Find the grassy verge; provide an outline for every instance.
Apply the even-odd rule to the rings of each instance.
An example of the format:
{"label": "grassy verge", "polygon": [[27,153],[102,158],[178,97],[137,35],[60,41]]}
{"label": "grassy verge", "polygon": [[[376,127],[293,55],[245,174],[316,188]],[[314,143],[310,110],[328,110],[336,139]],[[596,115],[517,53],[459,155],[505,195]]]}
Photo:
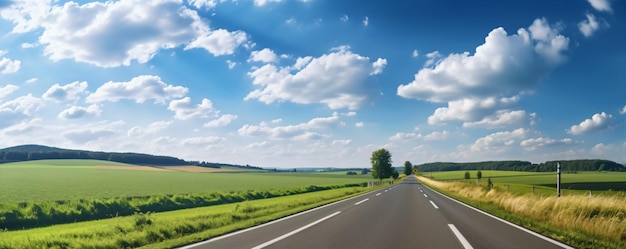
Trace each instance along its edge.
{"label": "grassy verge", "polygon": [[572,195],[560,197],[553,196],[527,194],[521,195],[509,192],[498,186],[491,188],[473,183],[463,182],[441,182],[418,176],[419,181],[454,198],[522,226],[561,241],[577,248],[626,248],[626,199],[619,196],[604,196]]}
{"label": "grassy verge", "polygon": [[248,201],[237,203],[159,213],[138,213],[131,216],[61,225],[17,231],[10,231],[0,232],[0,248],[133,248],[137,247],[154,248],[169,248],[195,242],[276,219],[371,190],[363,187],[354,187],[328,190],[316,192],[269,199]]}

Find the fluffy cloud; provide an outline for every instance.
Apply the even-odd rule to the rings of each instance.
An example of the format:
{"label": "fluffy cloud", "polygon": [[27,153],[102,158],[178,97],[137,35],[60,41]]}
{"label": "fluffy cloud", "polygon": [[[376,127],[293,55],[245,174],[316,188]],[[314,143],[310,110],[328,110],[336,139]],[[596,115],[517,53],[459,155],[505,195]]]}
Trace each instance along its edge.
{"label": "fluffy cloud", "polygon": [[201,103],[195,106],[191,103],[191,99],[189,97],[185,97],[185,98],[177,100],[173,100],[169,103],[168,110],[175,111],[175,118],[183,120],[187,120],[193,118],[199,117],[203,118],[208,117],[208,115],[216,111],[213,107],[212,102],[208,99],[204,98]]}
{"label": "fluffy cloud", "polygon": [[592,6],[592,7],[598,11],[601,11],[612,12],[612,8],[610,4],[610,0],[588,0],[588,1]]}
{"label": "fluffy cloud", "polygon": [[12,60],[8,58],[4,58],[0,59],[0,74],[7,74],[14,73],[18,71],[19,71],[21,65],[21,61],[17,60]]}
{"label": "fluffy cloud", "polygon": [[521,126],[526,123],[533,123],[529,119],[536,114],[527,115],[525,110],[521,110],[509,111],[503,110],[499,110],[493,115],[487,116],[482,119],[483,120],[471,122],[464,122],[462,127],[481,128],[486,128],[491,129],[505,127],[517,126]]}
{"label": "fluffy cloud", "polygon": [[265,48],[259,51],[252,51],[249,60],[248,58],[248,62],[260,62],[267,63],[276,62],[278,61],[278,57],[271,49]]}
{"label": "fluffy cloud", "polygon": [[463,121],[472,122],[481,120],[484,117],[491,115],[497,111],[498,109],[511,107],[519,101],[519,97],[503,98],[488,97],[483,99],[477,98],[465,98],[458,100],[448,102],[448,107],[444,107],[436,109],[433,115],[428,118],[428,122],[430,125],[444,123],[450,121]]}
{"label": "fluffy cloud", "polygon": [[591,119],[587,119],[581,122],[580,124],[571,126],[571,128],[567,130],[567,133],[574,135],[581,135],[603,130],[609,128],[613,120],[613,116],[604,112],[598,113],[593,115]]}
{"label": "fluffy cloud", "polygon": [[267,4],[267,3],[274,2],[279,3],[283,1],[284,0],[254,0],[254,5],[259,6],[263,6]]}
{"label": "fluffy cloud", "polygon": [[93,141],[111,137],[115,137],[120,132],[119,128],[125,124],[123,121],[117,121],[113,122],[100,122],[92,124],[87,124],[77,128],[72,128],[67,131],[62,133],[62,136],[76,144],[84,144]]}
{"label": "fluffy cloud", "polygon": [[72,106],[69,108],[62,111],[58,116],[59,118],[64,119],[78,119],[82,118],[86,116],[99,116],[102,112],[98,104],[93,104],[87,107],[77,106]]}
{"label": "fluffy cloud", "polygon": [[248,40],[248,36],[245,32],[241,31],[229,31],[224,29],[212,30],[209,31],[208,28],[202,31],[200,36],[198,37],[185,47],[185,50],[196,48],[202,48],[206,50],[215,56],[226,55],[233,54],[236,48],[243,44]]}
{"label": "fluffy cloud", "polygon": [[127,132],[128,136],[139,136],[151,134],[154,134],[158,132],[166,129],[172,125],[174,121],[158,121],[149,125],[145,128],[143,128],[139,126],[135,126],[133,127]]}
{"label": "fluffy cloud", "polygon": [[320,118],[315,118],[305,123],[301,123],[296,125],[278,126],[273,127],[264,122],[259,125],[245,125],[238,130],[238,134],[242,136],[258,136],[267,137],[273,139],[309,140],[322,138],[322,135],[312,131],[315,130],[332,128],[341,126],[345,126],[345,123],[340,120],[339,116],[335,116]]}
{"label": "fluffy cloud", "polygon": [[460,54],[452,54],[438,61],[433,68],[423,68],[415,76],[414,81],[398,87],[398,95],[407,98],[412,98],[434,102],[444,102],[457,100],[470,97],[501,96],[532,90],[543,76],[553,67],[563,61],[564,57],[561,53],[568,48],[568,38],[558,34],[556,29],[549,26],[545,19],[538,19],[527,29],[519,29],[516,34],[510,35],[502,28],[495,28],[485,39],[485,43],[477,47],[475,52],[472,56],[467,52]]}
{"label": "fluffy cloud", "polygon": [[235,115],[230,114],[226,114],[221,116],[217,119],[206,123],[202,126],[209,128],[212,128],[225,126],[229,124],[236,119],[237,119],[237,116]]}
{"label": "fluffy cloud", "polygon": [[[15,85],[9,84],[1,87],[0,88],[0,99],[1,99],[6,96],[7,96],[16,91],[19,87]],[[626,108],[625,109],[626,111]]]}
{"label": "fluffy cloud", "polygon": [[524,139],[529,135],[530,131],[525,129],[520,128],[512,131],[497,132],[478,139],[471,145],[470,150],[473,152],[496,152],[496,153],[504,151],[509,147],[517,144]]}
{"label": "fluffy cloud", "polygon": [[158,76],[148,75],[142,75],[134,78],[127,82],[114,82],[110,81],[104,84],[93,93],[87,96],[87,102],[92,103],[107,101],[115,102],[124,99],[131,99],[138,103],[142,103],[148,100],[154,99],[158,103],[165,103],[167,99],[182,97],[187,93],[188,89],[184,87],[168,85]]}
{"label": "fluffy cloud", "polygon": [[27,95],[19,97],[13,100],[0,104],[0,112],[9,113],[18,113],[26,115],[31,115],[41,107],[42,103],[41,99],[32,96],[32,94]]}
{"label": "fluffy cloud", "polygon": [[183,139],[181,140],[181,144],[185,146],[204,147],[210,146],[220,142],[224,140],[224,138],[212,136],[208,136],[210,137],[196,137]]}
{"label": "fluffy cloud", "polygon": [[[620,112],[620,114],[626,114],[626,105],[625,105]],[[0,91],[1,93],[1,89]]]}
{"label": "fluffy cloud", "polygon": [[473,55],[468,52],[451,54],[443,58],[437,51],[428,53],[425,67],[418,71],[413,81],[407,84],[398,86],[397,94],[403,97],[438,103],[448,103],[447,107],[438,108],[428,119],[430,125],[462,120],[464,127],[496,128],[500,127],[519,126],[524,122],[531,121],[533,114],[528,115],[525,111],[512,109],[519,101],[519,95],[534,90],[542,77],[565,60],[563,53],[568,47],[569,39],[559,34],[557,28],[550,26],[545,19],[537,19],[526,29],[522,28],[510,36],[503,28],[496,28],[487,35],[484,43],[476,48]]}
{"label": "fluffy cloud", "polygon": [[320,103],[325,104],[332,109],[347,108],[356,110],[378,94],[375,80],[369,76],[381,73],[383,68],[386,64],[386,60],[379,59],[372,63],[369,58],[350,52],[349,47],[343,46],[334,49],[329,53],[316,58],[308,57],[298,58],[293,66],[287,67],[278,67],[272,64],[267,64],[252,71],[248,75],[253,78],[253,84],[262,87],[249,93],[244,99],[256,99],[268,104],[278,101],[289,101],[302,104]]}
{"label": "fluffy cloud", "polygon": [[55,84],[51,87],[42,95],[43,99],[50,100],[59,101],[57,102],[66,101],[71,101],[79,99],[79,94],[85,91],[88,85],[87,82],[80,82],[76,81],[62,86],[58,84]]}
{"label": "fluffy cloud", "polygon": [[600,29],[600,24],[596,18],[593,14],[588,14],[586,15],[587,19],[582,21],[578,24],[578,27],[581,33],[586,37],[591,37],[596,30]]}
{"label": "fluffy cloud", "polygon": [[11,21],[15,25],[12,31],[14,33],[25,33],[38,28],[45,19],[50,9],[50,4],[51,0],[25,0],[21,1],[13,1],[9,7],[0,10],[0,16],[4,19]]}
{"label": "fluffy cloud", "polygon": [[414,133],[406,133],[400,132],[388,138],[393,141],[412,140],[434,141],[436,141],[445,140],[449,138],[450,132],[446,131],[442,131],[444,132],[433,132],[429,134],[425,135],[418,133],[412,132]]}
{"label": "fluffy cloud", "polygon": [[[185,7],[180,0],[160,0],[156,1],[128,0],[86,3],[82,5],[74,2],[67,2],[62,5],[51,6],[49,1],[34,1],[28,0],[11,6],[2,12],[2,17],[15,23],[14,32],[27,32],[39,28],[43,29],[38,42],[45,46],[43,53],[55,61],[69,59],[102,67],[115,67],[130,64],[133,60],[142,63],[148,62],[160,49],[170,49],[186,44],[185,49],[202,48],[216,56],[233,53],[235,48],[247,41],[247,35],[241,31],[230,32],[223,29],[211,30],[195,11]],[[29,2],[35,6],[28,6]]]}
{"label": "fluffy cloud", "polygon": [[532,151],[545,147],[550,147],[557,146],[570,145],[574,143],[574,142],[571,138],[567,138],[559,140],[555,139],[540,137],[538,138],[532,138],[524,140],[520,142],[520,146],[522,146],[525,150]]}
{"label": "fluffy cloud", "polygon": [[217,0],[188,0],[188,3],[191,5],[197,7],[195,8],[200,8],[205,7],[206,9],[210,9],[214,8],[217,4]]}
{"label": "fluffy cloud", "polygon": [[32,96],[32,93],[26,96],[22,96],[4,103],[0,102],[0,128],[10,126],[25,119],[26,118],[34,114],[34,112],[38,111],[42,104],[41,99]]}

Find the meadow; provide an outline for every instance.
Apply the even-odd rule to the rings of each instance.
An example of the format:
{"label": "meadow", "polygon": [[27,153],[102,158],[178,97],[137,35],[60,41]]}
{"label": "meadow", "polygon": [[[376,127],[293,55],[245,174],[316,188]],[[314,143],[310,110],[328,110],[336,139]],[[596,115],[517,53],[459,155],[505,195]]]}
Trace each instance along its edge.
{"label": "meadow", "polygon": [[[589,194],[589,190],[594,194],[619,194],[626,190],[626,172],[563,172],[561,175],[561,186],[563,194]],[[556,172],[530,172],[508,171],[483,170],[481,182],[486,183],[489,177],[494,185],[507,186],[511,192],[520,194],[531,193],[534,186],[535,194],[547,194],[551,195],[556,193],[556,183],[557,179]],[[466,171],[455,171],[424,173],[423,175],[439,181],[477,181],[477,170],[469,171],[471,179],[467,180],[463,178]]]}
{"label": "meadow", "polygon": [[138,213],[128,216],[105,219],[14,231],[0,231],[0,249],[21,248],[171,248],[203,240],[223,234],[256,225],[352,196],[371,190],[363,187],[352,187],[301,194],[283,197],[248,201],[230,204],[186,209],[168,212],[150,213]]}
{"label": "meadow", "polygon": [[[334,172],[304,173],[208,173],[154,170],[128,170],[127,167],[136,167],[132,165],[94,160],[42,160],[14,163],[0,164],[0,203],[9,203],[107,198],[120,197],[136,197],[160,195],[193,194],[219,192],[233,192],[253,190],[259,191],[263,190],[280,189],[315,185],[316,186],[339,185],[362,183],[372,179],[370,175],[357,175],[351,176]],[[119,170],[109,168],[98,168],[98,166],[120,166]]]}
{"label": "meadow", "polygon": [[[61,224],[133,215],[134,213],[161,212],[279,197],[336,189],[364,186],[371,176],[363,175],[352,176],[335,172],[296,173],[216,173],[188,172],[189,166],[182,171],[93,160],[40,160],[0,165],[0,230],[19,230]],[[227,169],[232,172],[238,169]]]}
{"label": "meadow", "polygon": [[[626,194],[622,191],[617,191],[626,181],[626,174],[615,172],[590,172],[562,173],[562,182],[581,189],[565,188],[561,197],[556,196],[556,173],[543,173],[496,171],[482,171],[482,179],[476,182],[476,171],[469,171],[473,179],[467,180],[463,179],[465,171],[427,173],[418,177],[419,181],[448,195],[517,224],[564,242],[577,248],[626,248]],[[594,195],[589,195],[589,190],[582,190],[595,188]],[[488,186],[487,181],[488,177],[492,180],[493,186]],[[534,193],[529,190],[536,185]]]}

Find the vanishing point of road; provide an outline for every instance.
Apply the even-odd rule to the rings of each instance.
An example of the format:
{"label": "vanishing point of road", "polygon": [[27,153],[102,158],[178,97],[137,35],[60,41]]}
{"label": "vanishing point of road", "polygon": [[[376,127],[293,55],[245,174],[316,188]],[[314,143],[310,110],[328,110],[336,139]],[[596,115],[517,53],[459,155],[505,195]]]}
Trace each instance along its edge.
{"label": "vanishing point of road", "polygon": [[404,182],[384,189],[378,190],[261,225],[183,247],[180,249],[239,248],[253,249],[268,248],[293,249],[324,248],[446,248],[480,248],[493,249],[538,248],[544,249],[557,248],[572,248],[567,245],[519,227],[451,199],[422,185],[413,177],[409,177]]}

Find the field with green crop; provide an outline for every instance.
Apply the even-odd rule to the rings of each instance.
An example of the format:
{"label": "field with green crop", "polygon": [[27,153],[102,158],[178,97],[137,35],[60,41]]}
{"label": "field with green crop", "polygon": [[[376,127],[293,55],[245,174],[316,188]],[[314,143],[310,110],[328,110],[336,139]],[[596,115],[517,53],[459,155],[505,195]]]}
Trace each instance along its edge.
{"label": "field with green crop", "polygon": [[276,198],[257,200],[215,206],[194,208],[168,212],[141,214],[91,221],[14,231],[0,231],[0,249],[17,248],[133,248],[137,247],[148,248],[170,248],[183,245],[266,222],[272,220],[318,206],[362,193],[369,189],[361,187],[343,188]]}
{"label": "field with green crop", "polygon": [[[372,179],[370,175],[350,175],[330,173],[234,173],[205,173],[156,170],[129,170],[130,165],[94,160],[42,160],[16,163],[0,164],[0,202],[9,203],[31,201],[93,199],[119,197],[185,194],[238,191],[279,189],[306,186],[340,185],[365,182]],[[107,168],[102,168],[98,166],[111,166]],[[112,166],[121,166],[117,170]]]}

